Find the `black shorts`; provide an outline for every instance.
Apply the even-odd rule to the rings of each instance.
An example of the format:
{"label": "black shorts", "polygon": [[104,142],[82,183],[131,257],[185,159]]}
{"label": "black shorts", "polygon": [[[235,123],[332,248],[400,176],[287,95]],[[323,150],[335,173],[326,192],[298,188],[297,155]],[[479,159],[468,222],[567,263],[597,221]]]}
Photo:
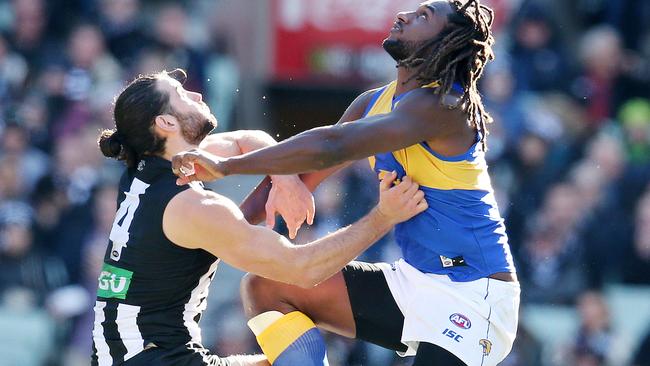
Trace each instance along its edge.
{"label": "black shorts", "polygon": [[211,353],[201,345],[196,343],[188,343],[188,344],[169,349],[156,347],[145,350],[122,364],[124,366],[173,366],[177,365],[190,366],[230,366],[229,362]]}
{"label": "black shorts", "polygon": [[[393,297],[382,270],[376,265],[362,262],[351,262],[342,271],[346,284],[356,327],[356,338],[396,351],[405,352],[408,347],[401,342],[401,337],[404,324],[404,317]],[[460,366],[466,365],[447,350],[432,344],[420,343],[413,365]]]}

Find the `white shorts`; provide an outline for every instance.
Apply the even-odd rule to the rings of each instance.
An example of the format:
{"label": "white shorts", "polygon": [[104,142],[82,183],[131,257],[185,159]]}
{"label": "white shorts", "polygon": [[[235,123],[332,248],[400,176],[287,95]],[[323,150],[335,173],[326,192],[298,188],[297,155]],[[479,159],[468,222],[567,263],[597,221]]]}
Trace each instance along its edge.
{"label": "white shorts", "polygon": [[516,335],[520,297],[520,287],[518,283],[508,282],[485,278],[469,282],[453,282],[446,275],[427,274],[421,272],[401,259],[392,265],[384,263],[376,264],[382,269],[391,292],[405,319],[401,340],[409,349],[402,356],[415,355],[420,341],[437,345],[451,352],[469,366],[487,366],[496,365],[504,359],[510,351]]}

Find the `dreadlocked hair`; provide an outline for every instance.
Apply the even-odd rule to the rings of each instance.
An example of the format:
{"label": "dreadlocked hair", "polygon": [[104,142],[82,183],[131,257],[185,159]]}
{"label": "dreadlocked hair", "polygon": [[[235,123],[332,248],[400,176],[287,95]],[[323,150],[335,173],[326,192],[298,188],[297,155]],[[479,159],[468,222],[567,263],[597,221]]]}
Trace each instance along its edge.
{"label": "dreadlocked hair", "polygon": [[[486,137],[488,133],[486,124],[492,122],[491,116],[485,111],[477,85],[486,64],[495,58],[492,48],[494,41],[490,28],[494,18],[494,12],[488,7],[481,4],[479,0],[469,0],[465,3],[459,0],[449,0],[450,4],[456,11],[448,17],[449,23],[440,35],[422,45],[409,58],[399,61],[397,65],[409,68],[419,68],[418,72],[414,77],[421,86],[437,81],[439,85],[435,92],[441,96],[447,95],[451,90],[455,82],[459,82],[465,90],[457,106],[467,113],[469,124],[482,133],[482,149],[487,150]],[[440,98],[441,104],[445,98]]]}

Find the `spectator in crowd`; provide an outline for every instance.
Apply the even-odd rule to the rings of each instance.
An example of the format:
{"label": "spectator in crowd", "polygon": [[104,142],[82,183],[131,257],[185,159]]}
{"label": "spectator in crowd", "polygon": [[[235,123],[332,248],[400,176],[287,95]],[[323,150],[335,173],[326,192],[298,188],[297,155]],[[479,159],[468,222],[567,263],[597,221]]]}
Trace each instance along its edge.
{"label": "spectator in crowd", "polygon": [[636,213],[634,220],[633,230],[631,230],[631,235],[626,236],[631,238],[625,244],[623,248],[623,260],[622,273],[623,281],[630,284],[641,285],[650,285],[650,185],[649,188],[640,198],[637,204]]}
{"label": "spectator in crowd", "polygon": [[513,46],[510,52],[512,57],[512,68],[517,92],[527,91],[544,92],[555,90],[562,90],[566,88],[565,84],[570,72],[561,40],[556,33],[555,27],[550,17],[550,11],[543,6],[544,2],[535,2],[527,1],[522,7],[519,15],[514,25],[514,34]]}
{"label": "spectator in crowd", "polygon": [[495,125],[500,125],[505,134],[505,143],[507,147],[516,144],[524,131],[525,112],[521,100],[521,93],[515,92],[515,85],[516,81],[510,63],[505,59],[508,55],[498,55],[497,61],[489,64],[483,77],[482,82],[485,104],[493,118]]}
{"label": "spectator in crowd", "polygon": [[59,179],[65,192],[65,206],[60,213],[60,218],[56,224],[53,237],[49,238],[50,245],[64,261],[72,280],[76,283],[81,280],[82,252],[84,240],[91,233],[93,222],[92,216],[87,213],[92,211],[91,199],[94,187],[100,182],[100,170],[103,160],[95,144],[95,138],[90,136],[98,130],[97,126],[90,125],[79,131],[62,137],[56,151],[55,159],[57,179]]}
{"label": "spectator in crowd", "polygon": [[67,277],[63,265],[59,259],[45,253],[33,245],[33,238],[31,228],[31,213],[29,207],[22,205],[16,204],[10,207],[4,205],[0,213],[0,279],[0,297],[5,301],[12,301],[6,297],[16,293],[12,290],[20,289],[28,291],[35,304],[43,304],[50,291],[67,283]]}
{"label": "spectator in crowd", "polygon": [[98,94],[112,93],[116,88],[115,84],[121,77],[121,67],[105,48],[103,36],[98,27],[88,24],[82,24],[75,28],[69,38],[68,49],[69,66],[64,79],[64,95],[67,101],[67,106],[61,118],[57,123],[54,134],[58,136],[79,130],[90,122],[93,116],[91,107],[94,101],[102,98]]}
{"label": "spectator in crowd", "polygon": [[49,167],[49,161],[46,154],[30,145],[28,131],[20,125],[16,123],[7,123],[0,139],[0,151],[3,155],[3,159],[16,159],[16,165],[20,167],[14,174],[19,175],[22,183],[26,192],[31,191],[37,180],[41,178],[47,171]]}
{"label": "spectator in crowd", "polygon": [[519,256],[520,263],[519,270],[522,280],[522,287],[527,290],[521,292],[524,301],[541,303],[570,304],[585,287],[586,280],[584,270],[584,248],[580,247],[576,237],[576,231],[582,212],[580,192],[573,184],[568,182],[554,185],[549,191],[537,217],[532,221],[526,238]]}
{"label": "spectator in crowd", "polygon": [[577,98],[586,100],[589,127],[593,130],[600,126],[609,118],[613,116],[614,104],[617,82],[622,73],[623,51],[620,36],[616,30],[607,26],[601,26],[587,32],[582,39],[579,52],[582,65],[584,70],[582,76],[572,85]]}
{"label": "spectator in crowd", "polygon": [[143,47],[149,42],[149,38],[145,31],[143,21],[138,15],[141,10],[141,5],[139,0],[99,0],[100,6],[99,23],[106,40],[107,47],[113,56],[119,61],[121,65],[129,69],[132,67],[137,60]]}
{"label": "spectator in crowd", "polygon": [[41,93],[30,93],[24,97],[21,103],[15,106],[15,112],[14,117],[16,121],[20,121],[20,125],[25,131],[25,133],[28,137],[30,147],[46,154],[51,151],[53,142],[50,138],[51,131],[51,127],[48,122],[51,111],[48,107],[45,99]]}
{"label": "spectator in crowd", "polygon": [[508,189],[512,207],[507,210],[507,224],[510,240],[515,251],[521,247],[524,233],[530,219],[530,214],[537,211],[548,188],[559,179],[567,163],[564,151],[556,142],[559,138],[561,131],[552,131],[559,129],[559,122],[550,114],[543,115],[538,108],[536,112],[529,113],[522,122],[523,131],[519,137],[514,141],[504,159],[513,177]]}
{"label": "spectator in crowd", "polygon": [[628,163],[637,166],[649,165],[650,161],[650,100],[643,99],[639,98],[628,101],[622,107],[619,114],[619,119],[624,130],[625,141]]}
{"label": "spectator in crowd", "polygon": [[31,73],[38,72],[51,57],[60,57],[60,52],[57,51],[56,42],[52,39],[48,38],[47,25],[46,3],[42,0],[13,0],[13,26],[9,33],[9,41],[11,48],[22,56],[27,62]]}
{"label": "spectator in crowd", "polygon": [[577,366],[597,366],[606,365],[612,349],[614,335],[610,326],[610,319],[609,310],[601,293],[589,291],[582,294],[578,301],[578,309],[581,321],[579,331],[572,349],[573,364]]}
{"label": "spectator in crowd", "polygon": [[587,110],[587,120],[590,131],[594,132],[607,121],[615,116],[616,112],[624,102],[631,98],[648,93],[645,89],[648,80],[644,80],[645,74],[639,74],[631,61],[635,56],[624,50],[619,31],[609,26],[601,25],[586,32],[582,38],[579,51],[582,73],[572,84],[571,89],[575,97],[585,102]]}
{"label": "spectator in crowd", "polygon": [[7,113],[2,106],[5,106],[18,96],[18,93],[24,85],[27,76],[28,70],[27,64],[23,57],[11,50],[4,36],[0,33],[0,113]]}
{"label": "spectator in crowd", "polygon": [[187,71],[188,79],[184,85],[188,90],[200,92],[205,90],[205,55],[191,46],[188,41],[188,16],[187,12],[183,6],[179,4],[171,2],[163,5],[159,12],[155,22],[154,49],[162,54],[167,68],[176,67],[180,67]]}
{"label": "spectator in crowd", "polygon": [[627,218],[620,203],[621,183],[621,176],[625,167],[625,156],[622,144],[619,138],[611,134],[601,133],[592,140],[587,147],[586,156],[573,174],[572,178],[582,197],[582,216],[579,229],[579,236],[580,246],[585,249],[585,270],[589,278],[590,286],[599,287],[613,278],[620,270],[622,263],[622,252],[614,245],[625,233],[628,229]]}
{"label": "spectator in crowd", "polygon": [[622,107],[619,113],[619,120],[623,130],[623,136],[627,165],[621,184],[621,204],[628,213],[629,211],[628,220],[632,221],[632,215],[636,202],[643,193],[647,184],[650,180],[650,100],[641,98],[637,98],[626,102]]}

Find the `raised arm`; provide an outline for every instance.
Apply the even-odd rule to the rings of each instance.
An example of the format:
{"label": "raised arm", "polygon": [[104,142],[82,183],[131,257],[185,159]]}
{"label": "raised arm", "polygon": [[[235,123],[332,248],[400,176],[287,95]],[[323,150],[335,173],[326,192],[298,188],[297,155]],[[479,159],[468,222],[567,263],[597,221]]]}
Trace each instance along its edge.
{"label": "raised arm", "polygon": [[[264,218],[265,206],[271,205],[274,206],[278,204],[272,200],[268,201],[269,196],[272,186],[271,180],[267,177],[252,191],[240,205],[240,208],[249,222],[255,224],[261,222]],[[373,89],[360,94],[348,107],[338,122],[338,124],[355,120],[362,118],[363,114],[371,99],[377,89]],[[309,173],[301,174],[300,178],[308,189],[313,192],[321,182],[331,175],[347,166],[350,163],[345,163],[323,170]]]}
{"label": "raised arm", "polygon": [[163,221],[163,229],[168,238],[180,246],[191,248],[202,248],[214,254],[235,267],[275,280],[304,287],[312,287],[328,278],[390,230],[394,224],[406,220],[427,208],[423,194],[409,178],[405,178],[399,185],[389,188],[396,176],[392,175],[380,184],[380,202],[369,214],[354,224],[327,236],[304,245],[294,245],[284,237],[265,227],[250,225],[233,202],[212,192],[190,189],[176,196],[168,205],[165,211]]}
{"label": "raised arm", "polygon": [[[391,113],[363,118],[359,120],[332,126],[316,128],[302,133],[273,146],[250,153],[228,159],[213,159],[204,166],[210,172],[206,180],[215,179],[232,174],[288,174],[306,172],[324,169],[379,153],[393,151],[427,140],[437,139],[453,131],[456,132],[464,119],[463,113],[458,109],[450,109],[440,106],[437,98],[431,91],[419,88],[403,99]],[[173,164],[178,175],[181,165],[200,160],[195,152],[185,152],[174,157]]]}

